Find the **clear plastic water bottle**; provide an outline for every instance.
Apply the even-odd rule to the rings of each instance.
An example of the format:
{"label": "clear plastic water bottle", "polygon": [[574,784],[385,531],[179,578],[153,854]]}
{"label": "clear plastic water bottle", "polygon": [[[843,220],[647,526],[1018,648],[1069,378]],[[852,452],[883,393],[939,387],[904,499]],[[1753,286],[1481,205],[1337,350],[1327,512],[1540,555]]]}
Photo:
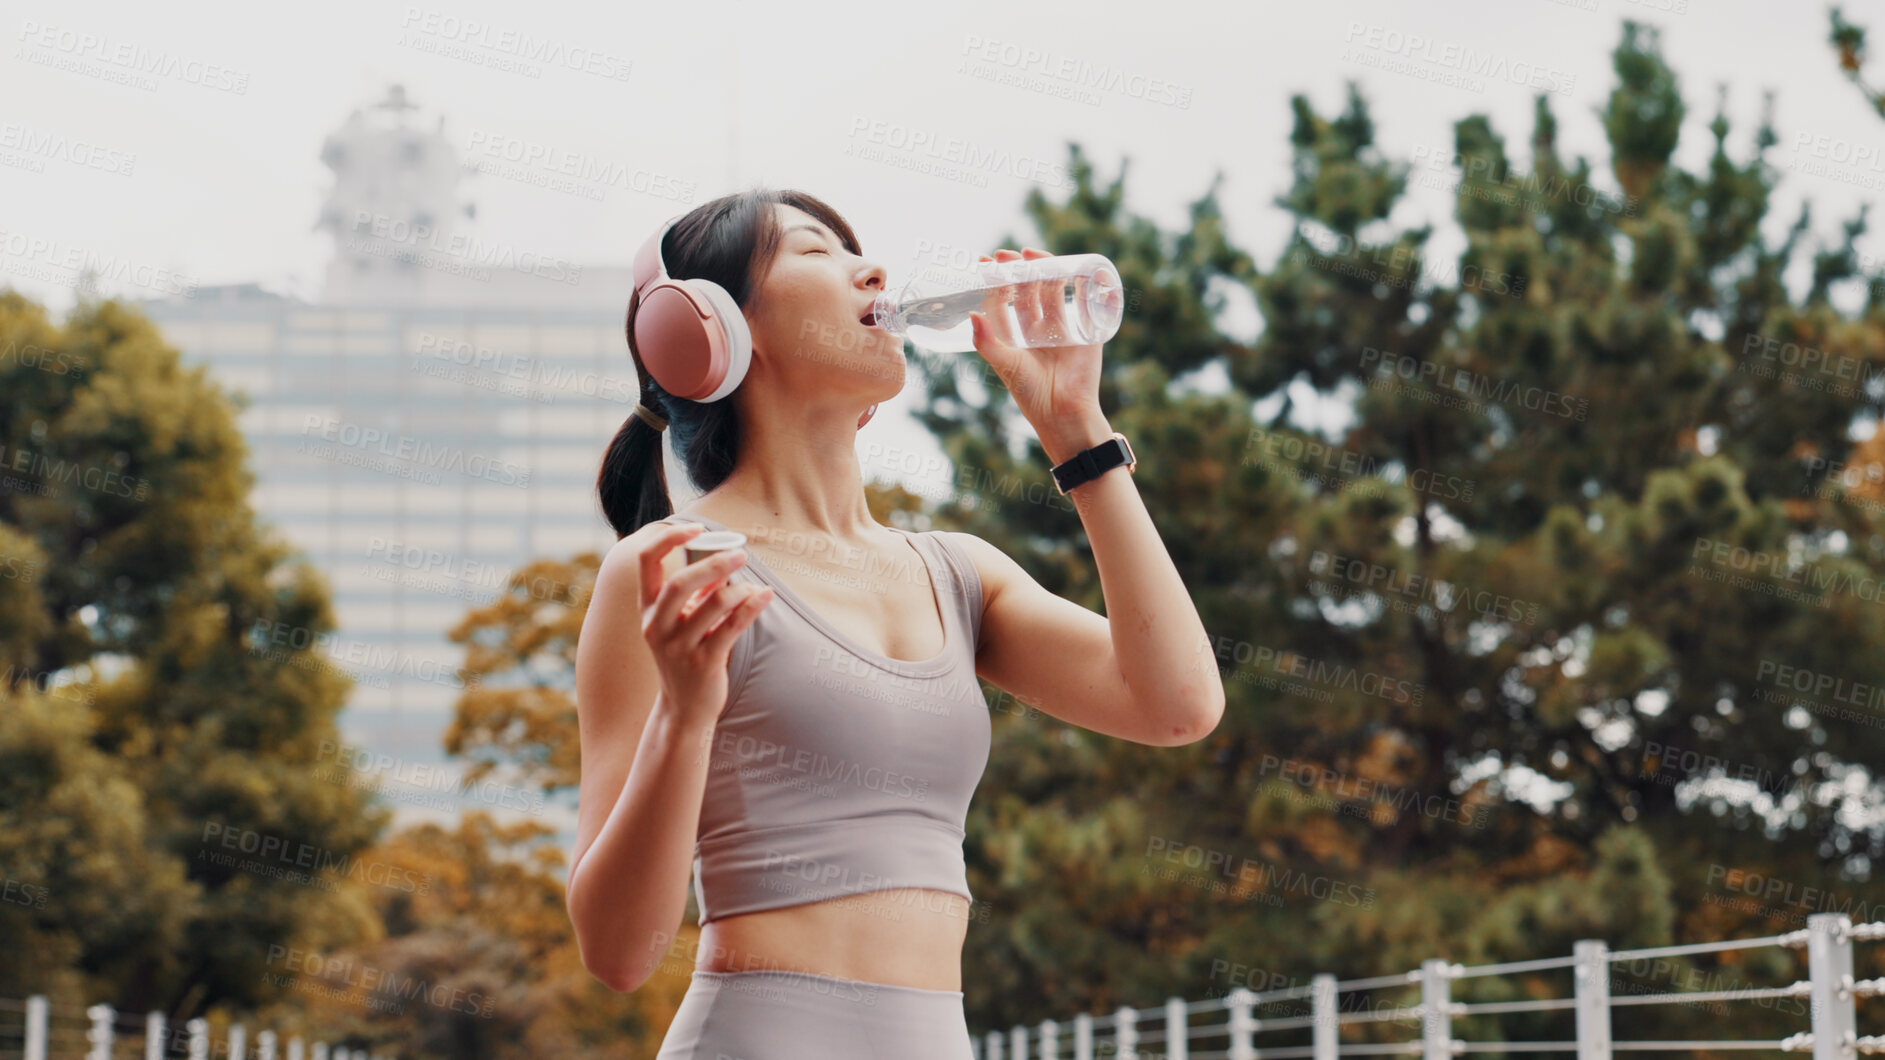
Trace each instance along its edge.
{"label": "clear plastic water bottle", "polygon": [[[908,339],[931,354],[974,351],[971,311],[983,312],[996,338],[1017,349],[1102,343],[1116,335],[1123,317],[1124,297],[1118,271],[1104,254],[1089,253],[978,263],[976,272],[953,284],[928,284],[933,290],[923,291],[914,279],[896,296],[880,295],[873,310],[873,325]],[[1017,312],[1017,299],[1039,293],[1042,313]]]}

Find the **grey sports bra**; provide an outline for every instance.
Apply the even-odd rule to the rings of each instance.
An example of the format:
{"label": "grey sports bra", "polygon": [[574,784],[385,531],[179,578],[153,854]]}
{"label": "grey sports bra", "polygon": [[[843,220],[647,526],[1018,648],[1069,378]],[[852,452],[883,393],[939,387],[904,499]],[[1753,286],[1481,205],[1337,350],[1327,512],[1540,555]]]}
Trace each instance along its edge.
{"label": "grey sports bra", "polygon": [[[805,561],[810,578],[908,579],[932,588],[942,614],[945,642],[942,652],[925,660],[897,660],[864,648],[827,622],[753,554],[728,579],[770,586],[775,596],[730,650],[728,698],[713,735],[694,858],[694,887],[702,924],[721,917],[900,887],[929,888],[970,898],[962,846],[967,807],[988,761],[992,722],[974,670],[983,601],[978,571],[951,531],[906,532],[894,527],[916,550],[908,565],[854,571],[823,557]],[[728,529],[705,516],[678,512],[667,519],[693,520],[715,530]]]}

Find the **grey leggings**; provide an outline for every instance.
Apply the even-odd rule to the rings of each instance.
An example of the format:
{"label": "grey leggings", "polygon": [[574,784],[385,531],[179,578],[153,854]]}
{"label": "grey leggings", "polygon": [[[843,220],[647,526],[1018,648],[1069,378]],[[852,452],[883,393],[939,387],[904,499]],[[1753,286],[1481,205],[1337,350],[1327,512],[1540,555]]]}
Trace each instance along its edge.
{"label": "grey leggings", "polygon": [[779,970],[712,972],[696,970],[657,1055],[657,1060],[869,1060],[892,1057],[902,1060],[971,1060],[973,1053],[961,993]]}

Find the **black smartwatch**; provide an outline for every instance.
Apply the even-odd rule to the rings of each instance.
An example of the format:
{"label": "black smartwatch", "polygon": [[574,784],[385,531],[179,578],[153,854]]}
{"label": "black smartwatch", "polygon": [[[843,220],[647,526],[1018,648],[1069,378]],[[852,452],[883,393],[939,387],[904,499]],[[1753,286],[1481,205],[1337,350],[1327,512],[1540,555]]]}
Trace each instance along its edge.
{"label": "black smartwatch", "polygon": [[1057,491],[1064,496],[1072,489],[1115,467],[1124,466],[1132,474],[1136,466],[1136,456],[1123,435],[1115,430],[1109,439],[1079,453],[1051,469]]}

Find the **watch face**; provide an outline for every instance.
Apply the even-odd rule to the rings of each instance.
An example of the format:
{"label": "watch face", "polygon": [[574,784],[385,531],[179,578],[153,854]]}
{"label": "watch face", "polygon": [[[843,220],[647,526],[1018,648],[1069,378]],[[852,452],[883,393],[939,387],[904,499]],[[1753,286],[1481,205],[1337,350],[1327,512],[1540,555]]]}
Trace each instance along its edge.
{"label": "watch face", "polygon": [[1120,446],[1124,457],[1125,463],[1129,466],[1136,465],[1136,455],[1132,449],[1129,442],[1123,436],[1115,432],[1113,440],[1117,442]]}

